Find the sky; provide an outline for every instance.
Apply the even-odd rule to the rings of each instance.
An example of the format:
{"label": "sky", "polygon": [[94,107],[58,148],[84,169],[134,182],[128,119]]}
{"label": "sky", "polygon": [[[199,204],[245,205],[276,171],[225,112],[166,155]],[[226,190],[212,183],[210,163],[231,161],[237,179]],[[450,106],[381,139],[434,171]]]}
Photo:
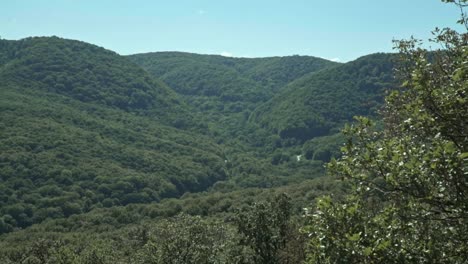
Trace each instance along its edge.
{"label": "sky", "polygon": [[123,55],[147,52],[166,51],[178,51],[239,57],[258,57],[300,55],[310,55],[336,61],[346,62],[367,54],[378,52],[392,52],[392,40],[412,37],[423,39],[431,38],[430,32],[436,27],[454,27],[460,11],[453,5],[445,4],[438,0],[247,0],[67,0],[0,0],[0,38],[15,40],[32,36],[56,36],[88,42],[114,51]]}

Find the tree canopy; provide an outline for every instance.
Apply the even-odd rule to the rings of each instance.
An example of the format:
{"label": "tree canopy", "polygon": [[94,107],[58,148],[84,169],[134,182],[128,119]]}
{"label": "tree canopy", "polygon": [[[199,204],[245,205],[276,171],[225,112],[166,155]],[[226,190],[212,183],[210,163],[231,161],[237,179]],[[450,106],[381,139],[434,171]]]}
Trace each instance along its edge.
{"label": "tree canopy", "polygon": [[[465,263],[468,258],[468,118],[468,66],[468,36],[466,30],[460,33],[447,28],[434,30],[434,42],[442,45],[442,49],[430,52],[419,47],[419,40],[396,41],[401,57],[398,72],[403,85],[388,96],[382,113],[384,126],[381,130],[368,118],[363,117],[357,118],[357,123],[345,128],[344,132],[348,137],[341,159],[332,161],[329,165],[330,174],[352,182],[354,187],[350,196],[344,201],[335,201],[328,196],[317,201],[317,207],[310,217],[309,233],[311,237],[308,263]],[[466,24],[464,14],[459,23]],[[456,2],[462,7],[466,1]]]}

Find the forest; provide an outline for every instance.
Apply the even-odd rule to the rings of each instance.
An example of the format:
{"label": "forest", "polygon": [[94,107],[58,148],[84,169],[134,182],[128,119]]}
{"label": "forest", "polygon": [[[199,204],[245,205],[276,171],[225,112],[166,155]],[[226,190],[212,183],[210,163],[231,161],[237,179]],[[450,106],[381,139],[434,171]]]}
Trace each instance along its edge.
{"label": "forest", "polygon": [[375,53],[344,63],[308,56],[241,58],[180,52],[157,52],[123,55],[86,42],[58,37],[30,37],[18,40],[0,40],[0,263],[265,263],[468,263],[468,19],[464,10],[467,0],[442,0],[462,10],[457,29],[436,28],[430,41],[441,48],[428,50],[419,39],[395,40],[395,53]]}

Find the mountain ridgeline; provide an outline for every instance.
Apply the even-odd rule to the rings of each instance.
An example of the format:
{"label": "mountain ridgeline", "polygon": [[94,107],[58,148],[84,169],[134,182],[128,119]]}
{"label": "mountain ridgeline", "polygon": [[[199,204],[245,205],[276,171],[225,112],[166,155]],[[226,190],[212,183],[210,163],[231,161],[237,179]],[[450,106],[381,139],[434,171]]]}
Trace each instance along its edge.
{"label": "mountain ridgeline", "polygon": [[[261,58],[235,58],[216,55],[205,55],[177,52],[157,52],[132,55],[127,57],[145,69],[150,73],[164,81],[181,94],[204,96],[218,96],[223,102],[236,101],[249,101],[256,102],[267,99],[274,93],[288,83],[309,73],[337,65],[336,63],[319,58],[308,56],[297,56]],[[262,94],[268,97],[250,98],[248,92]]]}
{"label": "mountain ridgeline", "polygon": [[[355,115],[373,115],[383,101],[384,90],[396,87],[392,71],[394,54],[369,55],[348,63],[337,63],[310,56],[299,56],[260,58],[236,58],[175,52],[161,52],[123,56],[92,44],[55,37],[35,37],[14,41],[0,39],[0,233],[14,233],[20,229],[27,231],[31,225],[50,222],[54,219],[67,222],[73,217],[101,214],[107,208],[125,208],[136,210],[132,205],[157,203],[172,204],[166,200],[197,193],[209,200],[216,193],[242,192],[244,188],[281,188],[324,176],[323,162],[340,155],[339,147],[343,140],[336,132]],[[234,207],[218,205],[216,211],[208,206],[203,209],[186,210],[195,214],[209,216],[211,211],[219,213]],[[311,183],[315,197],[332,183]],[[262,191],[250,190],[250,194]]]}

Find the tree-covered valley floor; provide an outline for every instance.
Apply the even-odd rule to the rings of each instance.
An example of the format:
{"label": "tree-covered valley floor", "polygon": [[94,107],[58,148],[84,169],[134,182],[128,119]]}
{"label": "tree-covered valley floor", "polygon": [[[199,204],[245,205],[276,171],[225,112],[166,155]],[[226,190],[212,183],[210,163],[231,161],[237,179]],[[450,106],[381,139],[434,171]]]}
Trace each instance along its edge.
{"label": "tree-covered valley floor", "polygon": [[[394,74],[399,54],[372,54],[347,63],[337,63],[309,56],[297,56],[248,59],[174,52],[160,52],[123,56],[92,44],[55,37],[34,37],[20,40],[0,40],[0,263],[301,263],[306,260],[313,263],[346,263],[381,263],[382,259],[395,259],[395,263],[411,263],[412,253],[436,246],[408,244],[408,248],[394,252],[389,249],[389,242],[378,235],[370,242],[363,237],[367,229],[382,233],[381,226],[398,226],[395,221],[406,222],[397,217],[399,210],[386,210],[397,202],[379,194],[363,194],[362,188],[406,195],[406,185],[394,187],[395,178],[380,175],[385,169],[396,178],[408,173],[389,166],[394,163],[407,168],[425,167],[413,159],[373,153],[374,149],[406,148],[386,138],[406,138],[407,124],[420,117],[419,132],[449,140],[444,133],[453,131],[422,114],[425,108],[410,100],[426,97],[423,93],[405,94],[403,87],[413,85],[418,92],[420,79],[400,85]],[[453,159],[442,159],[440,167],[428,167],[428,171],[447,168],[462,174],[465,168],[457,163],[466,158],[465,122],[461,122],[461,141],[454,141],[457,147],[440,144],[440,153],[449,153]],[[467,89],[463,70],[454,80],[454,98],[449,98],[444,106],[459,123],[467,113],[451,111],[466,106],[466,101],[453,100]],[[441,54],[450,58],[450,67],[456,68],[464,63],[466,52],[461,54]],[[456,217],[465,216],[452,207],[441,213]],[[345,126],[355,116],[364,116],[355,127]],[[407,203],[408,208],[427,208],[426,203]],[[372,162],[388,158],[388,169]],[[429,191],[423,194],[429,200],[438,195]],[[460,237],[463,226],[451,225]],[[410,54],[417,53],[404,45],[401,50]],[[431,257],[431,251],[418,256],[422,259]],[[398,233],[401,244],[409,239]],[[309,210],[316,202],[319,212]],[[420,69],[412,64],[408,67],[416,72]],[[334,173],[326,174],[326,163]],[[450,261],[461,259],[457,256],[445,258]],[[348,136],[339,133],[343,126]]]}

